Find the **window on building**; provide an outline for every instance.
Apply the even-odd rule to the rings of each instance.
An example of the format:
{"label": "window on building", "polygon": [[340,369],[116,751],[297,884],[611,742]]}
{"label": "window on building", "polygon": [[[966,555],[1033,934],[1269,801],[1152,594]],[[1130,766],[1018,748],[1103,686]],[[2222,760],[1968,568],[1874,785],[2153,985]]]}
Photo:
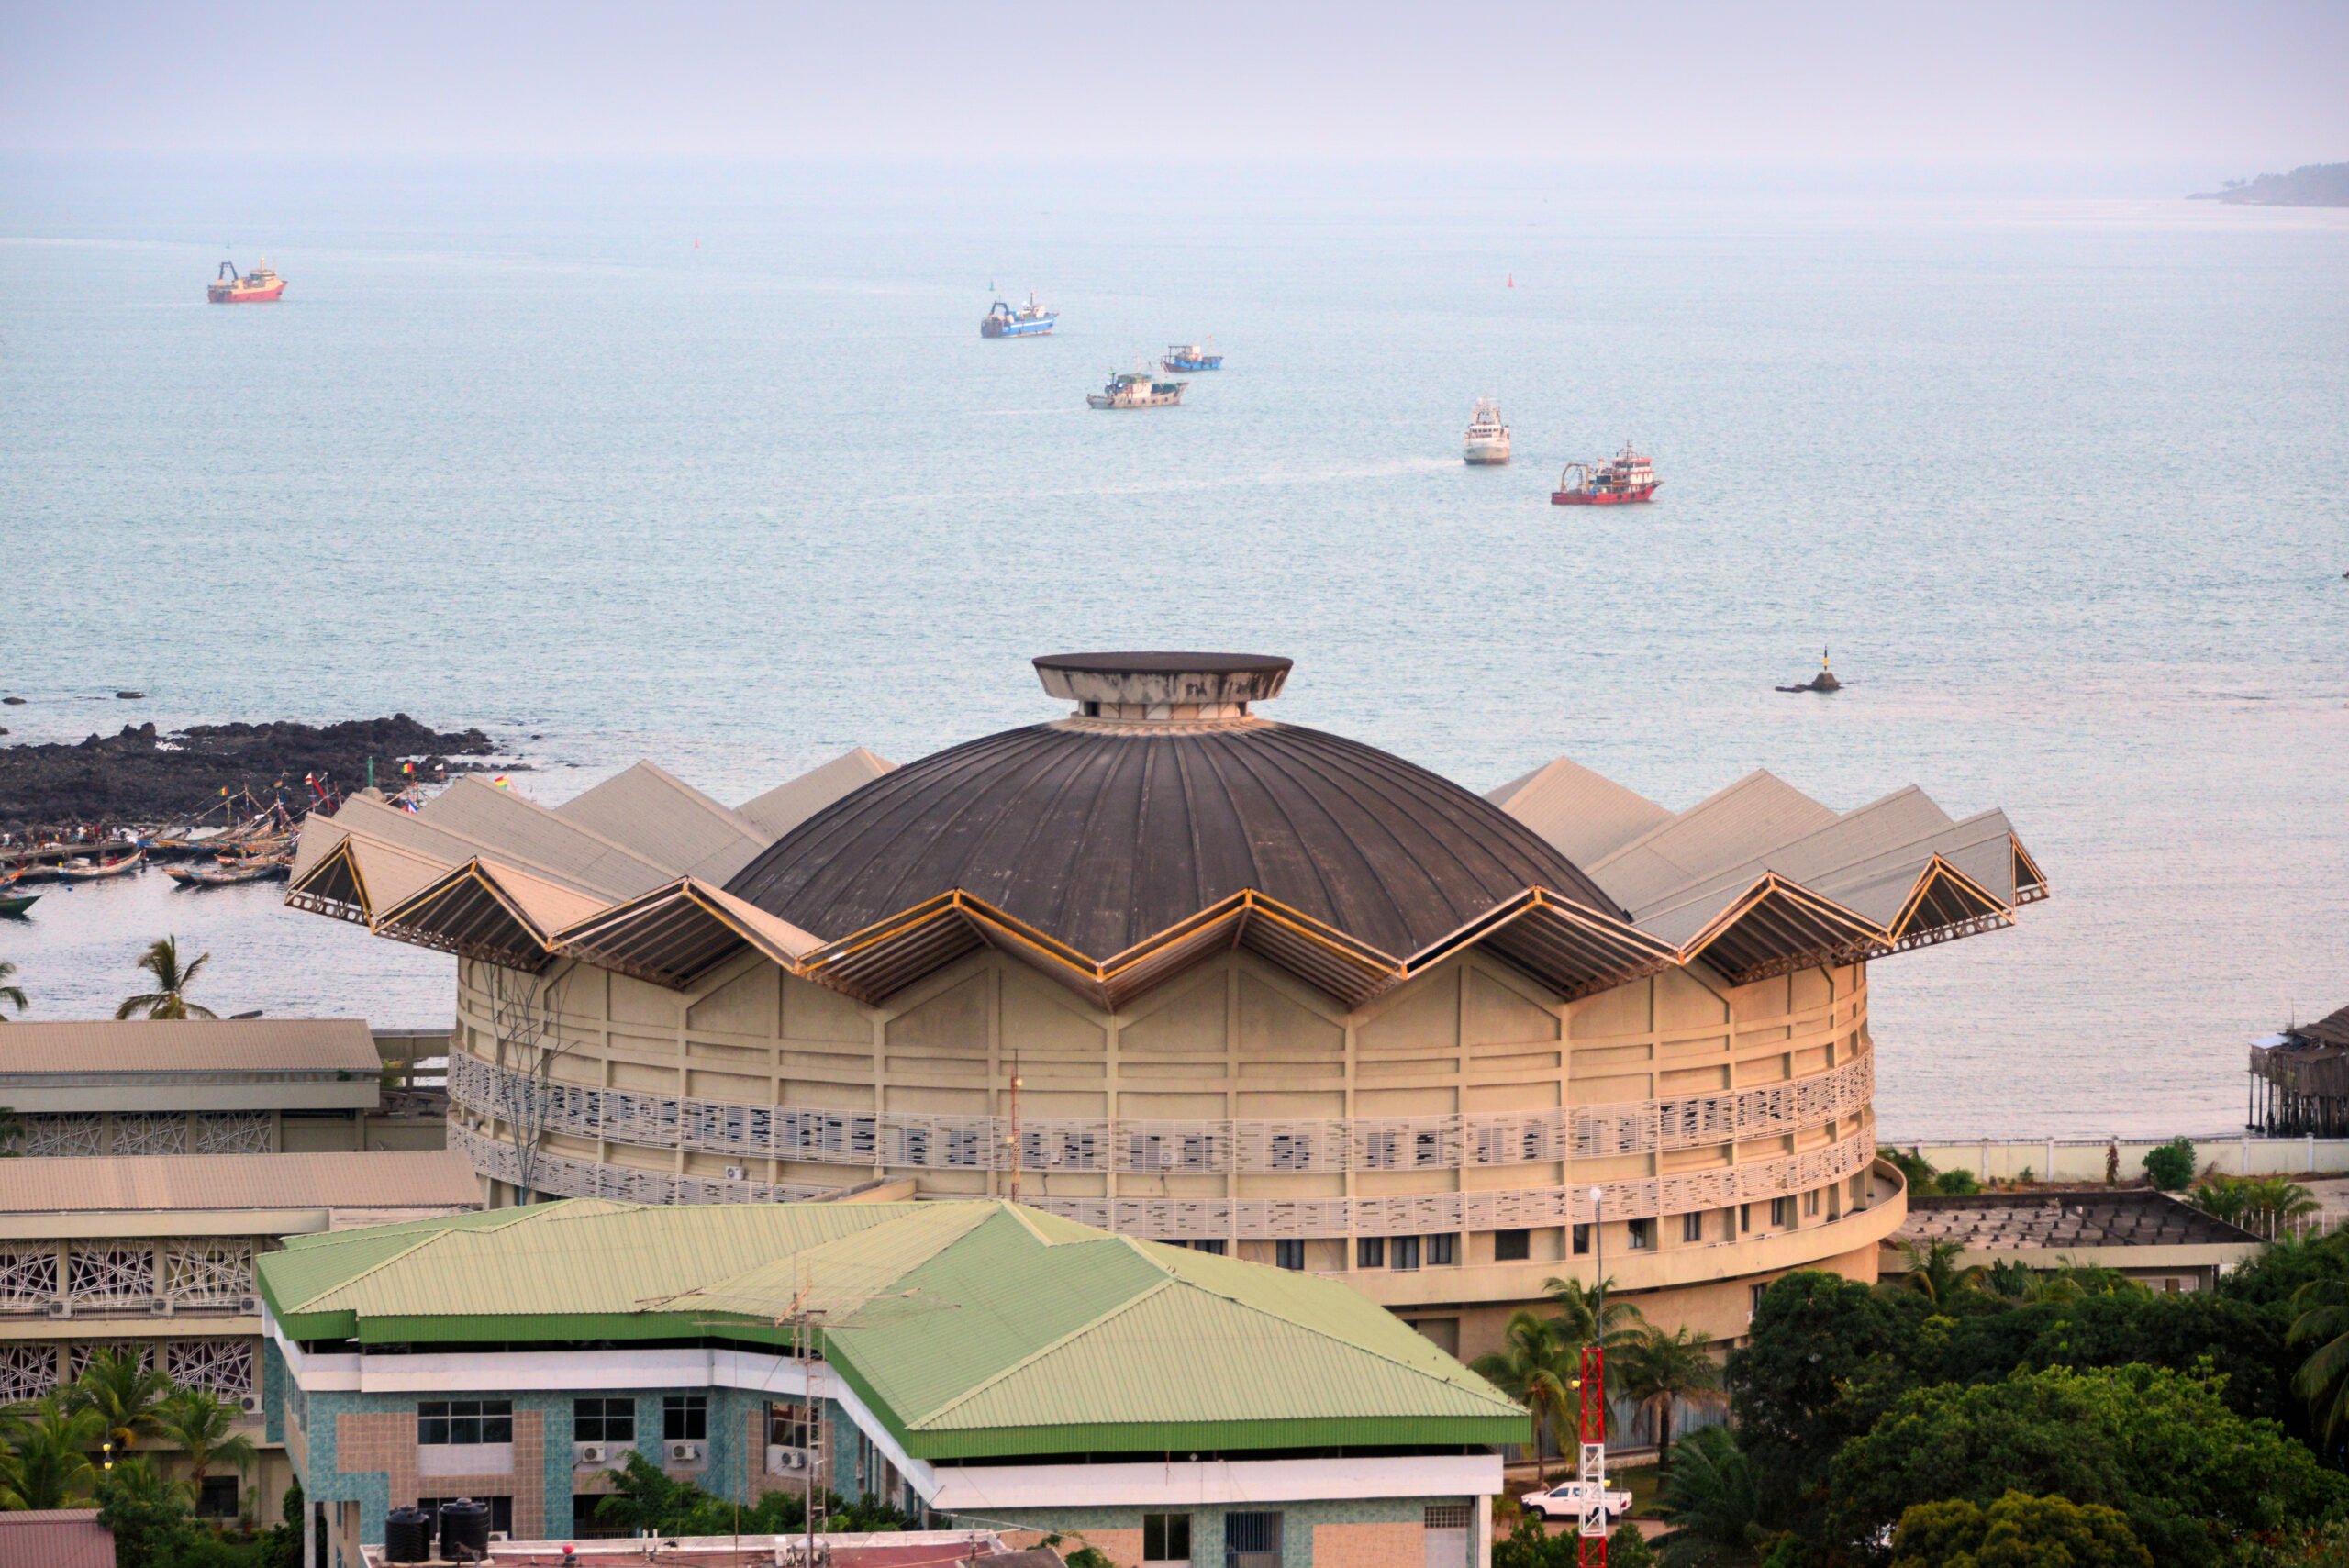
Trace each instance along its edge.
{"label": "window on building", "polygon": [[1530,1258],[1530,1230],[1525,1228],[1495,1231],[1495,1258],[1497,1262],[1525,1261]]}
{"label": "window on building", "polygon": [[1812,1188],[1803,1195],[1803,1212],[1806,1217],[1817,1217],[1820,1212],[1820,1190]]}
{"label": "window on building", "polygon": [[1305,1267],[1305,1245],[1302,1240],[1286,1239],[1275,1240],[1275,1261],[1278,1268],[1293,1271],[1302,1271]]}
{"label": "window on building", "polygon": [[1455,1233],[1440,1233],[1425,1237],[1425,1260],[1429,1266],[1450,1266],[1455,1264],[1457,1254],[1457,1237]]}
{"label": "window on building", "polygon": [[1703,1239],[1703,1219],[1701,1212],[1692,1211],[1683,1215],[1681,1220],[1681,1239],[1683,1242],[1700,1242]]}
{"label": "window on building", "polygon": [[1421,1239],[1415,1236],[1389,1238],[1388,1250],[1391,1268],[1400,1271],[1417,1271],[1421,1265]]}
{"label": "window on building", "polygon": [[1280,1568],[1282,1546],[1282,1514],[1275,1512],[1234,1512],[1224,1515],[1226,1568]]}
{"label": "window on building", "polygon": [[1751,1204],[1740,1205],[1737,1210],[1737,1228],[1740,1235],[1751,1232]]}
{"label": "window on building", "polygon": [[1575,1255],[1585,1255],[1590,1251],[1589,1224],[1576,1224],[1572,1227],[1571,1250]]}
{"label": "window on building", "polygon": [[635,1440],[635,1402],[632,1396],[576,1398],[573,1402],[573,1441],[586,1443],[632,1444]]}
{"label": "window on building", "polygon": [[1193,1240],[1190,1245],[1193,1250],[1216,1255],[1226,1255],[1228,1251],[1229,1242],[1224,1239]]}
{"label": "window on building", "polygon": [[203,1479],[194,1510],[197,1517],[210,1518],[233,1518],[238,1515],[239,1484],[236,1474],[219,1476],[208,1475]]}
{"label": "window on building", "polygon": [[[489,1527],[492,1532],[505,1532],[510,1540],[513,1529],[512,1499],[510,1496],[476,1496],[472,1500],[487,1506],[490,1511]],[[417,1499],[417,1507],[426,1514],[429,1529],[437,1540],[440,1529],[439,1512],[443,1504],[458,1500],[454,1498],[426,1497]]]}
{"label": "window on building", "polygon": [[1653,1218],[1633,1219],[1627,1223],[1628,1244],[1631,1250],[1652,1250],[1656,1245],[1656,1221]]}
{"label": "window on building", "polygon": [[808,1406],[802,1401],[774,1401],[768,1404],[768,1444],[796,1449],[808,1449],[818,1445]]}
{"label": "window on building", "polygon": [[1759,1310],[1768,1288],[1767,1284],[1757,1284],[1750,1286],[1749,1317],[1758,1314]]}
{"label": "window on building", "polygon": [[1191,1560],[1191,1516],[1186,1513],[1145,1513],[1142,1517],[1142,1560],[1147,1562],[1185,1563]]}
{"label": "window on building", "polygon": [[418,1445],[467,1445],[512,1443],[513,1440],[511,1400],[449,1400],[418,1403]]}
{"label": "window on building", "polygon": [[707,1438],[707,1396],[663,1396],[663,1440],[703,1440]]}
{"label": "window on building", "polygon": [[1386,1267],[1386,1240],[1380,1237],[1362,1237],[1357,1239],[1356,1267],[1362,1269]]}
{"label": "window on building", "polygon": [[1770,1199],[1769,1225],[1773,1229],[1784,1229],[1792,1225],[1794,1218],[1792,1199],[1784,1197]]}

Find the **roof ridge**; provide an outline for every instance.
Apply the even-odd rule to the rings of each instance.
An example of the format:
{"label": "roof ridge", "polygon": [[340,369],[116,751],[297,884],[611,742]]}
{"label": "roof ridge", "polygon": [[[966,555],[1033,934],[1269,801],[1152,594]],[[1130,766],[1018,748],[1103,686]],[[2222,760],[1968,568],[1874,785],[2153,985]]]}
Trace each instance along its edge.
{"label": "roof ridge", "polygon": [[958,1391],[950,1400],[906,1422],[909,1428],[917,1429],[940,1418],[1021,1370],[1068,1344],[1074,1340],[1130,1311],[1149,1299],[1175,1287],[1177,1281],[1174,1275],[1163,1273],[1156,1283],[1072,1329],[1057,1338],[1010,1362],[974,1385]]}

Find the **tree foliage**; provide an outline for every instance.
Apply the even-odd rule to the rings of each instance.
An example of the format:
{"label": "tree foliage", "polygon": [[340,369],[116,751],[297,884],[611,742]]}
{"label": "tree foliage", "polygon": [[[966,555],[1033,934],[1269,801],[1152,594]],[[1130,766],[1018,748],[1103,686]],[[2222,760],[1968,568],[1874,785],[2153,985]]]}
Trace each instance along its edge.
{"label": "tree foliage", "polygon": [[130,996],[120,1005],[115,1016],[119,1020],[141,1016],[152,1019],[217,1018],[217,1014],[186,999],[185,993],[210,959],[208,952],[183,964],[174,935],[157,939],[137,962],[137,967],[150,973],[154,990]]}
{"label": "tree foliage", "polygon": [[2192,1180],[2198,1165],[2195,1146],[2187,1139],[2179,1137],[2148,1151],[2143,1157],[2142,1167],[2154,1186],[2165,1192],[2183,1191]]}
{"label": "tree foliage", "polygon": [[1728,1428],[1712,1426],[1691,1432],[1675,1446],[1672,1464],[1660,1487],[1660,1510],[1672,1529],[1656,1542],[1665,1568],[1704,1568],[1710,1563],[1744,1561],[1761,1535],[1765,1502],[1754,1460],[1739,1449]]}
{"label": "tree foliage", "polygon": [[[740,1507],[689,1482],[673,1479],[633,1449],[624,1454],[621,1466],[608,1473],[614,1489],[596,1507],[598,1520],[633,1532],[640,1529],[662,1536],[713,1536],[735,1533],[770,1535],[792,1533],[806,1528],[804,1495],[797,1489],[767,1492],[752,1506]],[[863,1532],[896,1531],[917,1527],[918,1521],[870,1495],[851,1506],[829,1490],[819,1493],[823,1530]]]}
{"label": "tree foliage", "polygon": [[2154,1568],[2154,1560],[2119,1511],[2093,1504],[2083,1507],[2059,1496],[2036,1497],[2011,1490],[1986,1510],[1969,1500],[1958,1499],[1910,1507],[1903,1516],[1894,1535],[1892,1568]]}
{"label": "tree foliage", "polygon": [[2010,1491],[2053,1495],[2120,1510],[2137,1537],[2165,1566],[2217,1563],[2234,1540],[2349,1506],[2349,1480],[2319,1466],[2313,1454],[2271,1421],[2247,1420],[2229,1410],[2208,1383],[2164,1369],[2132,1365],[2109,1369],[2021,1371],[1989,1385],[1943,1385],[1909,1391],[1865,1434],[1843,1445],[1831,1464],[1827,1538],[1858,1552],[1919,1505],[1964,1498],[1986,1508]]}

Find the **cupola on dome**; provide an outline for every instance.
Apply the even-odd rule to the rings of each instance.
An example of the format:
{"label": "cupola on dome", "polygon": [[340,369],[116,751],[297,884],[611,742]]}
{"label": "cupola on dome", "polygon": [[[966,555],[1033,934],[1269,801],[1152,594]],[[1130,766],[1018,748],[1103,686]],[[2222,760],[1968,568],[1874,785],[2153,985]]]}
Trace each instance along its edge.
{"label": "cupola on dome", "polygon": [[1065,717],[969,741],[885,773],[802,824],[733,877],[727,891],[828,941],[838,941],[952,892],[976,899],[1052,941],[1099,962],[1162,938],[1236,895],[1250,891],[1394,960],[1419,953],[1529,888],[1542,888],[1610,918],[1620,911],[1584,873],[1533,830],[1476,795],[1401,758],[1333,735],[1265,719],[1252,707],[1280,694],[1292,666],[1289,659],[1230,653],[1109,652],[1050,655],[1033,661],[1046,691],[1075,706]]}

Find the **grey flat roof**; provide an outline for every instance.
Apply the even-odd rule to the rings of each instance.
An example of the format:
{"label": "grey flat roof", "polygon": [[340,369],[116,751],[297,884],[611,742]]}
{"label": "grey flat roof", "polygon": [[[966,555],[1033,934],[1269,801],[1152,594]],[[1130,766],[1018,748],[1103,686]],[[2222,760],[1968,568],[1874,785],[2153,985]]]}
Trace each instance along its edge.
{"label": "grey flat roof", "polygon": [[1911,1195],[1909,1214],[1894,1240],[1956,1240],[1969,1251],[2044,1251],[2059,1252],[2071,1249],[2145,1246],[2263,1245],[2262,1239],[2158,1190],[2125,1190],[2099,1192],[1984,1194],[1963,1196]]}

